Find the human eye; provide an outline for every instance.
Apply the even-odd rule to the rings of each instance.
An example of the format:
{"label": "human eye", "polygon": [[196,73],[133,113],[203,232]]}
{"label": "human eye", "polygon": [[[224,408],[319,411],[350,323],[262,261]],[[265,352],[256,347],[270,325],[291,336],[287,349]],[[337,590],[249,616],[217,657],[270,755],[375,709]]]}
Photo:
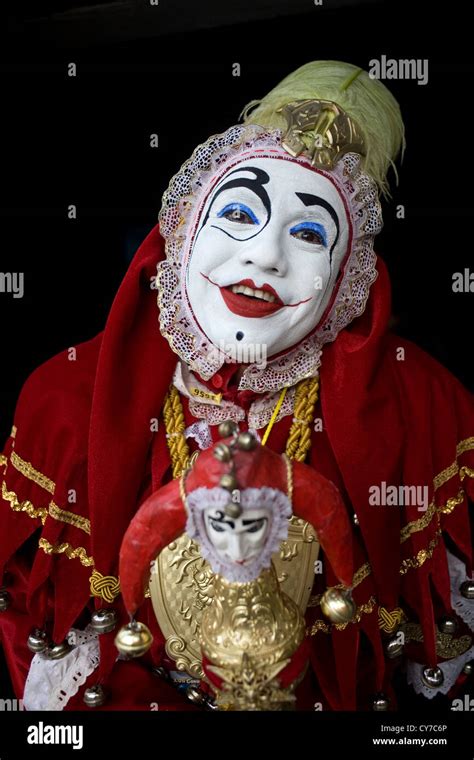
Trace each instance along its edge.
{"label": "human eye", "polygon": [[290,235],[298,239],[311,244],[327,246],[327,236],[326,231],[323,225],[315,222],[303,222],[290,229]]}
{"label": "human eye", "polygon": [[230,203],[225,206],[217,215],[218,218],[224,218],[240,224],[259,224],[259,220],[249,207],[240,203]]}

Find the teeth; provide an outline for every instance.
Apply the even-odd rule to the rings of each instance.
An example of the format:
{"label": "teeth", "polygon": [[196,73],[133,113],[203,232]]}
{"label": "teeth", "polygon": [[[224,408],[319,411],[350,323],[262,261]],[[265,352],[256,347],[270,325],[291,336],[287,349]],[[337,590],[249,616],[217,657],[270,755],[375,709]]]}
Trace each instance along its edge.
{"label": "teeth", "polygon": [[231,289],[233,293],[238,294],[242,294],[263,300],[271,303],[275,302],[275,298],[273,294],[259,289],[255,290],[246,286],[242,285],[234,285]]}

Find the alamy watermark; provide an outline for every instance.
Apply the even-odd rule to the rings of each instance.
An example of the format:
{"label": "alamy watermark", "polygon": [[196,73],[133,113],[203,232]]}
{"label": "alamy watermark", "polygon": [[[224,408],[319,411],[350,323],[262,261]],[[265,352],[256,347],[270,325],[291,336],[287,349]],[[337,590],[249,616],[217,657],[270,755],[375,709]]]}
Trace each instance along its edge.
{"label": "alamy watermark", "polygon": [[376,506],[417,506],[419,512],[425,512],[428,508],[429,503],[428,486],[410,486],[404,485],[397,486],[387,484],[384,480],[378,485],[372,485],[369,489],[369,505]]}
{"label": "alamy watermark", "polygon": [[452,292],[457,293],[463,292],[464,293],[474,292],[474,270],[472,273],[469,268],[465,268],[463,272],[459,272],[453,273],[452,278]]}
{"label": "alamy watermark", "polygon": [[220,340],[218,346],[213,346],[208,355],[210,361],[214,361],[217,365],[222,359],[222,354],[225,354],[225,363],[231,363],[233,362],[245,364],[254,364],[260,369],[264,369],[267,364],[267,345],[263,343],[250,343],[244,344],[232,343],[228,343],[224,340]]}
{"label": "alamy watermark", "polygon": [[428,59],[395,59],[389,58],[385,55],[381,55],[380,59],[371,59],[369,62],[369,76],[373,79],[385,80],[400,79],[417,81],[417,85],[426,85],[428,82],[428,70],[429,68]]}
{"label": "alamy watermark", "polygon": [[22,298],[24,294],[24,272],[0,272],[0,294],[6,293],[10,294],[15,298]]}
{"label": "alamy watermark", "polygon": [[0,712],[11,712],[24,711],[25,709],[24,705],[22,700],[13,698],[14,699],[0,699]]}

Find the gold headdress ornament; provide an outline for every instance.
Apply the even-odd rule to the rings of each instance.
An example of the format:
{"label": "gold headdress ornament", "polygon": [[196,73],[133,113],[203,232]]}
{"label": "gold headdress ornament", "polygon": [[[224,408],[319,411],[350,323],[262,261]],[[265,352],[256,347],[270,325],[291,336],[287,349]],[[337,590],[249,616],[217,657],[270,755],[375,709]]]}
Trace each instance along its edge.
{"label": "gold headdress ornament", "polygon": [[387,171],[390,166],[396,171],[394,161],[405,145],[403,121],[397,101],[381,81],[373,78],[360,67],[339,61],[313,61],[292,72],[261,99],[253,100],[243,109],[241,116],[245,124],[255,124],[268,128],[281,130],[284,136],[283,145],[293,157],[306,152],[315,166],[328,170],[334,168],[339,159],[349,152],[358,153],[362,158],[361,167],[376,183],[383,195],[389,195]]}
{"label": "gold headdress ornament", "polygon": [[366,156],[366,149],[364,137],[358,125],[347,113],[334,102],[327,100],[302,100],[289,103],[277,110],[286,118],[288,127],[282,138],[282,146],[291,156],[296,157],[303,153],[309,155],[312,165],[322,169],[331,170],[342,156],[350,151]]}

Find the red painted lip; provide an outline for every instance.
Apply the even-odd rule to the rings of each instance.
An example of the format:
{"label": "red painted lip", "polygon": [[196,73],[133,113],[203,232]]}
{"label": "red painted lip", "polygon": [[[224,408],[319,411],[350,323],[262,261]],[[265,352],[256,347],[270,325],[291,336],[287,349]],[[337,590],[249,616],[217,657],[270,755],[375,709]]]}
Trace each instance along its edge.
{"label": "red painted lip", "polygon": [[[228,309],[233,313],[239,316],[249,318],[261,318],[273,314],[286,306],[291,307],[297,306],[304,301],[294,304],[284,304],[275,289],[266,283],[258,289],[253,280],[249,279],[245,279],[226,287],[220,287],[205,275],[201,273],[204,278],[217,287],[219,287],[222,297]],[[259,289],[272,294],[276,300],[272,303],[247,296],[243,294],[234,294],[231,289],[234,285],[243,285],[251,288],[255,290]]]}

